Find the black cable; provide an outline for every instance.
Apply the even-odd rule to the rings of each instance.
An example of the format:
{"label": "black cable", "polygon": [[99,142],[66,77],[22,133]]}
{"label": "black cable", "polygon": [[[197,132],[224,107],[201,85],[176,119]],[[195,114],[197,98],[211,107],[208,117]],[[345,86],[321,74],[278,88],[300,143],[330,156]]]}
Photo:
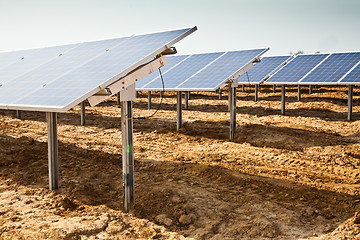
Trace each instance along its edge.
{"label": "black cable", "polygon": [[[158,112],[161,107],[163,101],[164,95],[164,94],[161,94],[161,99],[158,107],[155,112],[151,115],[146,117],[134,117],[134,119],[148,119],[152,117]],[[165,86],[164,81],[160,67],[158,70],[161,78],[162,84],[162,92],[164,93],[165,91]]]}

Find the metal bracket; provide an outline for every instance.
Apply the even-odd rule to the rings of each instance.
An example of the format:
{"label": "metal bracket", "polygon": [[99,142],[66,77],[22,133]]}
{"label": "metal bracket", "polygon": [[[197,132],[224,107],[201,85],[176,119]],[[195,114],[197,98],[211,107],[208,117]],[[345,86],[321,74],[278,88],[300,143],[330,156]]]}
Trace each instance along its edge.
{"label": "metal bracket", "polygon": [[[166,56],[161,56],[142,66],[120,79],[114,83],[108,86],[104,89],[100,89],[96,94],[88,98],[89,102],[92,107],[109,98],[119,92],[121,96],[122,91],[126,91],[126,89],[130,87],[132,90],[132,85],[135,85],[136,81],[150,74],[161,67],[168,63]],[[120,100],[123,101],[129,101],[136,100],[131,98],[131,100]]]}

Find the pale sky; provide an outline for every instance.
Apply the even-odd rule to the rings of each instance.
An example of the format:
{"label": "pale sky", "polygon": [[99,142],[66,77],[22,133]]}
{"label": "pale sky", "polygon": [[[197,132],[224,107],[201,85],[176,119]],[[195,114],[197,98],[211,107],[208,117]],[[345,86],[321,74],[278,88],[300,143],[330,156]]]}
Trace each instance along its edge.
{"label": "pale sky", "polygon": [[175,45],[179,54],[185,54],[220,51],[251,49],[257,48],[270,47],[270,51],[265,55],[288,55],[301,49],[306,53],[329,52],[360,51],[360,0],[206,0],[66,0],[0,0],[0,51],[5,51],[50,46],[88,41],[178,29],[188,27],[197,26],[199,30]]}

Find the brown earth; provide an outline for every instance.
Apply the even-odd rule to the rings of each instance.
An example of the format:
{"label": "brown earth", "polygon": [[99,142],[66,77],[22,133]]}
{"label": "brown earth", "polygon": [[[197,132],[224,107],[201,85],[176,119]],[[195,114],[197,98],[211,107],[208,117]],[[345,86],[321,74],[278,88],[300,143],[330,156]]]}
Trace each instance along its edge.
{"label": "brown earth", "polygon": [[[176,94],[166,92],[161,109],[152,119],[134,119],[135,183],[136,207],[129,215],[122,212],[122,184],[120,110],[113,99],[93,108],[87,107],[86,126],[80,126],[79,107],[58,116],[60,175],[60,190],[48,191],[47,136],[45,113],[23,112],[23,120],[16,119],[15,111],[0,110],[0,239],[231,239],[360,239],[360,213],[360,187],[360,90],[354,89],[354,121],[347,121],[347,87],[317,87],[312,95],[304,94],[301,103],[296,98],[296,88],[291,88],[287,91],[286,116],[280,114],[280,92],[273,93],[269,87],[261,87],[259,102],[253,102],[253,88],[247,87],[247,92],[239,92],[237,104],[237,130],[234,142],[229,142],[229,114],[227,110],[226,92],[222,101],[213,93],[192,93],[189,109],[183,111],[184,127],[176,132]],[[147,93],[141,93],[134,104],[134,116],[148,116],[156,110],[147,110]],[[154,109],[158,106],[160,99],[156,92],[153,104]]]}

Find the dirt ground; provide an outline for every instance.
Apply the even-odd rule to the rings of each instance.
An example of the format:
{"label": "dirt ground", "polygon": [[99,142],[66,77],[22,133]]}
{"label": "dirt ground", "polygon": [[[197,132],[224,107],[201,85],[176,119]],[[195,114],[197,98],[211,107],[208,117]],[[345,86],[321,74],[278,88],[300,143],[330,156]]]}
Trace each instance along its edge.
{"label": "dirt ground", "polygon": [[[176,132],[176,94],[169,92],[165,93],[161,108],[155,116],[149,119],[134,119],[135,185],[136,207],[129,215],[122,211],[122,176],[120,111],[114,98],[94,108],[87,107],[86,126],[80,126],[80,108],[76,107],[67,113],[58,114],[58,123],[60,174],[60,190],[48,191],[47,136],[45,113],[22,112],[22,120],[17,119],[14,111],[0,110],[0,239],[360,239],[360,194],[360,89],[355,88],[353,121],[347,121],[347,87],[317,87],[311,95],[304,93],[302,101],[296,101],[297,89],[290,87],[286,94],[286,116],[280,114],[280,92],[273,93],[271,87],[260,87],[259,101],[254,102],[253,88],[247,85],[245,93],[238,90],[237,113],[237,129],[234,142],[229,142],[229,117],[226,91],[221,101],[215,93],[192,93],[188,110],[183,111],[184,128]],[[147,93],[142,92],[134,103],[134,117],[150,116],[156,109],[147,110]],[[160,101],[159,93],[154,93],[152,108],[157,108]]]}

